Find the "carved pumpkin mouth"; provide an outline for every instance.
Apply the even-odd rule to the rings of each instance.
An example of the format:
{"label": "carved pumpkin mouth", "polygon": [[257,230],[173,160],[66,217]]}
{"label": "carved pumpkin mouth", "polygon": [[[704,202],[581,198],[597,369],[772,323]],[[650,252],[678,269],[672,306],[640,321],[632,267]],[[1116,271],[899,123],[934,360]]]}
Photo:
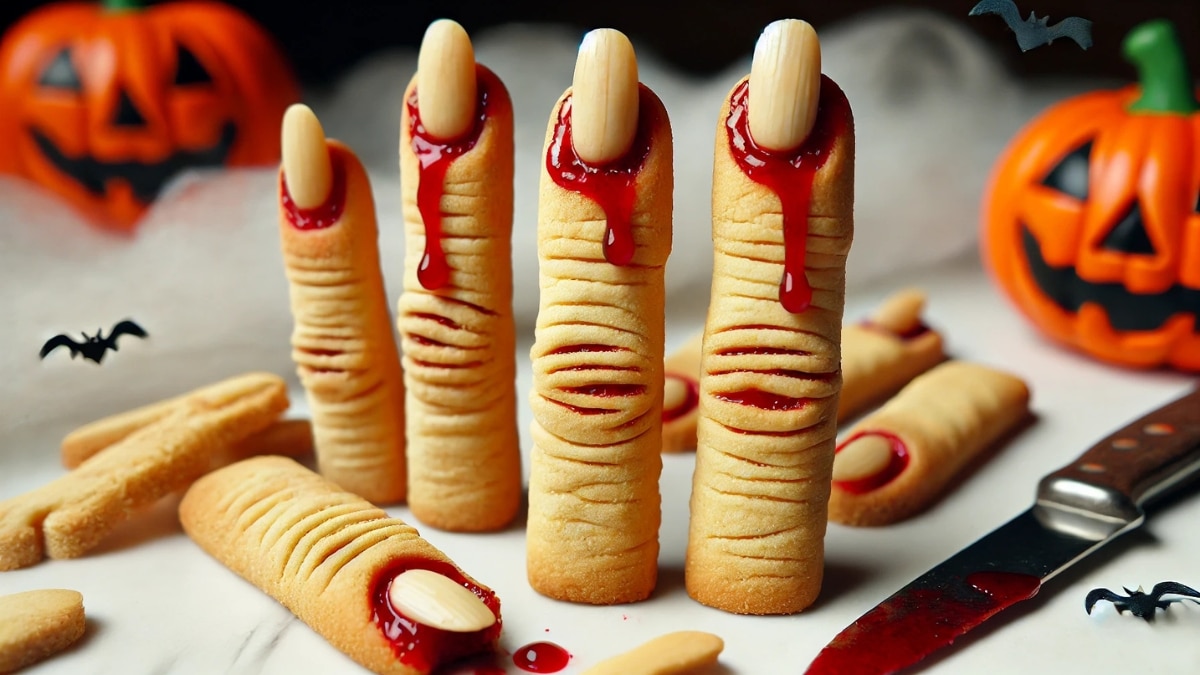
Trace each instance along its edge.
{"label": "carved pumpkin mouth", "polygon": [[30,133],[41,152],[55,168],[71,177],[96,197],[104,197],[110,180],[121,180],[127,183],[138,200],[148,204],[155,200],[166,183],[184,169],[195,168],[213,168],[223,166],[238,134],[234,122],[226,122],[223,126],[220,138],[210,147],[198,150],[178,151],[159,162],[149,163],[134,161],[105,162],[87,156],[71,157],[62,152],[52,140],[35,128],[31,128]]}
{"label": "carved pumpkin mouth", "polygon": [[1021,227],[1022,244],[1031,275],[1043,293],[1059,307],[1071,313],[1077,313],[1085,302],[1096,303],[1104,309],[1112,329],[1122,331],[1148,331],[1160,329],[1172,315],[1191,313],[1196,326],[1200,328],[1200,290],[1176,284],[1160,294],[1136,294],[1129,291],[1120,283],[1094,283],[1081,279],[1072,267],[1052,267],[1042,257],[1039,244],[1029,228],[1024,223]]}

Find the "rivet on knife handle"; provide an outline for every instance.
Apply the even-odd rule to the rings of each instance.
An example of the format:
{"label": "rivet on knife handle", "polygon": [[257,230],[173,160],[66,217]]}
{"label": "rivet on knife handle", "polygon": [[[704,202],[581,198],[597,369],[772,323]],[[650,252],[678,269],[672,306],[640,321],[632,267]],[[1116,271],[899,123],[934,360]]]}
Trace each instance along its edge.
{"label": "rivet on knife handle", "polygon": [[1140,522],[1143,517],[1142,506],[1149,500],[1200,472],[1200,388],[1133,422],[1102,440],[1069,465],[1045,477],[1038,487],[1038,508],[1055,525],[1077,531],[1090,530],[1098,540]]}

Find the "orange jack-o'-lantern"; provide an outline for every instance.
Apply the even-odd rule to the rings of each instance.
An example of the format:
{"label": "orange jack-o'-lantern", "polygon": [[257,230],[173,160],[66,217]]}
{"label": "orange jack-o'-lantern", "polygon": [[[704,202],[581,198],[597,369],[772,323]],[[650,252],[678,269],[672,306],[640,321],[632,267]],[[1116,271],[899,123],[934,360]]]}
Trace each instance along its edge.
{"label": "orange jack-o'-lantern", "polygon": [[184,168],[268,164],[279,160],[279,124],[286,106],[298,99],[298,88],[286,62],[268,36],[246,16],[231,7],[213,2],[186,1],[141,8],[136,0],[105,0],[102,4],[70,3],[50,5],[31,13],[8,31],[0,51],[0,171],[30,179],[61,195],[107,225],[128,230],[169,179]]}
{"label": "orange jack-o'-lantern", "polygon": [[1053,338],[1108,362],[1136,367],[1166,366],[1188,371],[1200,371],[1200,169],[1200,107],[1172,24],[1157,20],[1134,28],[1124,42],[1125,55],[1139,69],[1140,85],[1113,91],[1090,92],[1055,105],[1026,126],[998,160],[984,204],[984,258],[997,283],[1032,322]]}

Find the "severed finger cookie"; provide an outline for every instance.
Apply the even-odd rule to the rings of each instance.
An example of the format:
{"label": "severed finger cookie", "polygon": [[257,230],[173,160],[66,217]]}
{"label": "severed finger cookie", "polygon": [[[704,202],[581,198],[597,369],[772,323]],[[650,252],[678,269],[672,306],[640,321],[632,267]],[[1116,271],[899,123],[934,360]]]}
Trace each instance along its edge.
{"label": "severed finger cookie", "polygon": [[77,558],[96,546],[116,525],[164,496],[181,489],[212,468],[213,457],[247,437],[268,427],[288,406],[286,384],[280,377],[263,373],[254,373],[230,379],[206,390],[205,396],[193,396],[165,417],[138,430],[85,461],[65,475],[31,492],[0,502],[0,570],[10,570],[35,564],[44,558]]}
{"label": "severed finger cookie", "polygon": [[[656,583],[660,516],[664,319],[664,267],[671,248],[672,188],[672,137],[666,110],[658,97],[637,81],[636,57],[628,38],[612,29],[589,32],[580,46],[573,87],[562,95],[551,115],[544,148],[538,207],[538,245],[540,302],[532,351],[533,385],[529,400],[533,414],[527,535],[527,575],[535,591],[556,599],[594,604],[632,602],[648,598]],[[625,132],[620,142],[609,143],[604,139],[605,119]]]}
{"label": "severed finger cookie", "polygon": [[664,381],[662,439],[662,451],[666,453],[693,450],[696,446],[696,428],[699,415],[699,378],[703,332],[697,334],[664,360]]}
{"label": "severed finger cookie", "polygon": [[[819,45],[814,29],[802,20],[781,20],[768,25],[758,42],[750,75],[735,86],[721,108],[715,143],[713,187],[713,281],[702,352],[696,464],[691,495],[685,582],[689,595],[703,604],[739,614],[782,614],[802,611],[817,598],[823,577],[828,491],[836,437],[846,260],[853,238],[854,134],[851,107],[838,85],[821,74]],[[754,124],[757,119],[781,117],[768,134]]]}
{"label": "severed finger cookie", "polygon": [[850,429],[835,454],[829,512],[830,521],[853,526],[888,525],[912,516],[940,497],[959,472],[1029,415],[1029,391],[1024,381],[1014,375],[975,363],[951,360],[916,378],[887,403]]}
{"label": "severed finger cookie", "polygon": [[[227,384],[221,382],[197,389],[180,396],[157,402],[95,421],[80,427],[66,435],[61,444],[61,460],[65,468],[73,469],[92,456],[143,428],[166,417],[187,404],[189,397],[207,397]],[[257,454],[277,454],[300,458],[312,454],[311,424],[306,420],[279,420],[267,428],[230,447],[214,459],[214,468]]]}
{"label": "severed finger cookie", "polygon": [[0,673],[8,673],[41,661],[65,649],[81,638],[87,628],[82,596],[78,591],[59,589],[42,589],[0,596]]}
{"label": "severed finger cookie", "polygon": [[193,484],[179,506],[180,519],[188,536],[221,563],[284,605],[339,650],[375,673],[393,675],[425,675],[446,663],[491,650],[500,632],[499,601],[493,592],[458,569],[445,555],[419,536],[416,530],[358,496],[345,491],[293,461],[282,457],[255,457],[216,471]]}
{"label": "severed finger cookie", "polygon": [[398,302],[397,326],[403,341],[408,469],[408,504],[415,518],[434,527],[455,531],[489,531],[503,528],[515,518],[521,499],[520,447],[517,429],[515,331],[512,308],[513,105],[501,80],[476,61],[470,39],[459,24],[445,19],[433,23],[424,36],[417,71],[406,91],[401,126],[400,161],[406,240],[404,291]]}
{"label": "severed finger cookie", "polygon": [[404,420],[404,384],[381,272],[373,197],[366,170],[351,150],[327,138],[312,110],[297,103],[286,112],[282,127],[279,231],[293,319],[292,355],[311,410],[314,443],[320,472],[338,484],[378,504],[403,501],[406,491]]}
{"label": "severed finger cookie", "polygon": [[945,360],[942,336],[923,322],[921,316],[925,301],[924,294],[915,288],[894,293],[865,321],[845,324],[842,333],[842,367],[843,385],[838,407],[838,420],[844,420],[861,413],[873,405],[893,395],[916,376]]}

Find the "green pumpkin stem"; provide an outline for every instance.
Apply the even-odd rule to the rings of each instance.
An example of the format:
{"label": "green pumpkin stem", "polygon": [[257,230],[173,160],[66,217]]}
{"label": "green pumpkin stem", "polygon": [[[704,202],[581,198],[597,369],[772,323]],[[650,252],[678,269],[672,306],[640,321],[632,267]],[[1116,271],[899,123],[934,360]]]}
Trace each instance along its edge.
{"label": "green pumpkin stem", "polygon": [[1200,105],[1197,101],[1187,63],[1177,34],[1172,23],[1166,19],[1150,21],[1139,25],[1129,32],[1123,43],[1124,57],[1137,68],[1141,87],[1141,96],[1127,108],[1132,112],[1174,114],[1188,115],[1200,109]]}
{"label": "green pumpkin stem", "polygon": [[113,13],[131,11],[137,11],[142,9],[144,3],[140,0],[103,0],[102,5],[103,9],[107,12]]}

